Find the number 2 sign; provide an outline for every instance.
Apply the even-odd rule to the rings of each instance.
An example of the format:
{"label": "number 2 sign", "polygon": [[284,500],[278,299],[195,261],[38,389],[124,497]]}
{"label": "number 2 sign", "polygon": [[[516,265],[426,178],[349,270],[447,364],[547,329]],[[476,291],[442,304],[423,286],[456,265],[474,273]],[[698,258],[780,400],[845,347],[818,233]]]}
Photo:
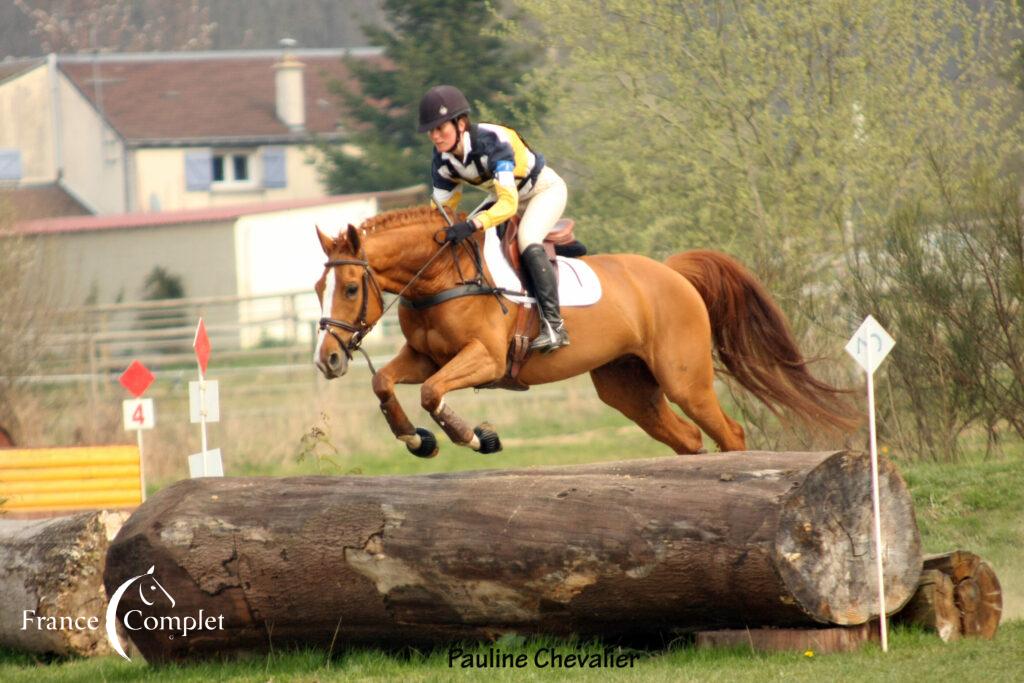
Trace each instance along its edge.
{"label": "number 2 sign", "polygon": [[155,422],[155,414],[153,400],[148,398],[138,398],[136,399],[128,399],[123,402],[123,409],[124,429],[128,431],[153,429]]}

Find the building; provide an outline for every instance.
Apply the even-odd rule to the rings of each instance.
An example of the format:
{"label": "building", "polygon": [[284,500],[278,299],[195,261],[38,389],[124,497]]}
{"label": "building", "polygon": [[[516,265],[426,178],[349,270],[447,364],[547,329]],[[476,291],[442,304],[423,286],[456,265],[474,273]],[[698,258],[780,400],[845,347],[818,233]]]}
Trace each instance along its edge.
{"label": "building", "polygon": [[[213,322],[236,330],[235,341],[244,347],[279,335],[280,330],[262,328],[253,323],[273,313],[267,310],[281,302],[250,298],[294,292],[296,319],[315,320],[321,315],[312,287],[322,272],[324,256],[314,228],[333,234],[388,209],[416,204],[426,197],[424,186],[393,192],[367,193],[311,199],[288,199],[254,204],[146,213],[48,218],[16,223],[13,233],[31,248],[26,250],[27,276],[33,290],[44,293],[48,309],[64,309],[142,301],[147,278],[158,268],[180,280],[189,299],[219,299],[224,305],[217,304]],[[132,328],[138,320],[111,320],[120,328]]]}
{"label": "building", "polygon": [[[54,55],[41,59],[0,62],[0,189],[18,196],[30,192],[49,196],[63,212],[104,215],[227,207],[250,203],[312,199],[326,196],[315,165],[317,141],[336,141],[343,132],[343,115],[329,89],[329,83],[351,84],[344,58],[381,60],[379,49],[363,48],[348,50],[239,51],[225,52]],[[42,215],[38,209],[15,216],[22,221]],[[13,201],[15,211],[26,202],[20,198]]]}

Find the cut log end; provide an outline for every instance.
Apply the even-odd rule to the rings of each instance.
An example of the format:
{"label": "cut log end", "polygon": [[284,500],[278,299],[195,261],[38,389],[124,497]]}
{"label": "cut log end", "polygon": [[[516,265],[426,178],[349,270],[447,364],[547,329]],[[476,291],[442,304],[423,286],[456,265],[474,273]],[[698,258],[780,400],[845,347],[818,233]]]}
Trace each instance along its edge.
{"label": "cut log end", "polygon": [[960,616],[961,631],[965,636],[972,637],[993,638],[998,628],[1002,612],[1002,595],[1000,583],[991,565],[974,553],[962,549],[948,553],[926,557],[924,561],[925,570],[937,570],[950,577],[954,587],[953,599]]}
{"label": "cut log end", "polygon": [[[878,586],[873,539],[873,523],[870,487],[870,458],[864,453],[845,453],[825,461],[811,472],[783,506],[775,544],[777,565],[788,589],[818,622],[845,625],[864,623],[878,614]],[[916,591],[920,568],[921,547],[912,502],[904,482],[892,462],[881,460],[879,476],[881,521],[887,613],[897,612]]]}

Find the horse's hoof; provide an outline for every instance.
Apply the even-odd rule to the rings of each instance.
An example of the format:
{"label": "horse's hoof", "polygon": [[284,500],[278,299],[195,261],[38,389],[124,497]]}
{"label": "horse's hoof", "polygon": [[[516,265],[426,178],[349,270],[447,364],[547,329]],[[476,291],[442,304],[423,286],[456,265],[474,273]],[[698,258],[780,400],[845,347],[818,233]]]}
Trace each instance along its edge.
{"label": "horse's hoof", "polygon": [[480,444],[479,453],[486,454],[495,453],[502,450],[502,446],[498,434],[494,431],[483,426],[479,426],[474,429],[474,434],[478,437]]}
{"label": "horse's hoof", "polygon": [[416,428],[415,433],[421,437],[421,442],[418,448],[413,448],[410,444],[406,444],[409,451],[414,455],[421,458],[434,458],[438,453],[438,444],[434,435],[428,430],[421,428]]}

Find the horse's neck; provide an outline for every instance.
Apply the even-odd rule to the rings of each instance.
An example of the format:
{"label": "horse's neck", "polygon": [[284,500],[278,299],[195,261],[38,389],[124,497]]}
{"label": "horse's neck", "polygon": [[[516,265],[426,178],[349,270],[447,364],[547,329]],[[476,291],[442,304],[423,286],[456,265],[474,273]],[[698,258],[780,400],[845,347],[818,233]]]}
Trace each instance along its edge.
{"label": "horse's neck", "polygon": [[[392,230],[374,235],[366,244],[367,257],[384,290],[396,294],[404,291],[407,296],[432,294],[454,286],[458,278],[458,271],[450,254],[446,253],[437,254],[439,249],[450,250],[436,243],[433,239],[434,232],[422,226]],[[472,277],[475,271],[464,249],[457,249],[461,271],[468,277]],[[433,256],[433,262],[426,266]]]}

